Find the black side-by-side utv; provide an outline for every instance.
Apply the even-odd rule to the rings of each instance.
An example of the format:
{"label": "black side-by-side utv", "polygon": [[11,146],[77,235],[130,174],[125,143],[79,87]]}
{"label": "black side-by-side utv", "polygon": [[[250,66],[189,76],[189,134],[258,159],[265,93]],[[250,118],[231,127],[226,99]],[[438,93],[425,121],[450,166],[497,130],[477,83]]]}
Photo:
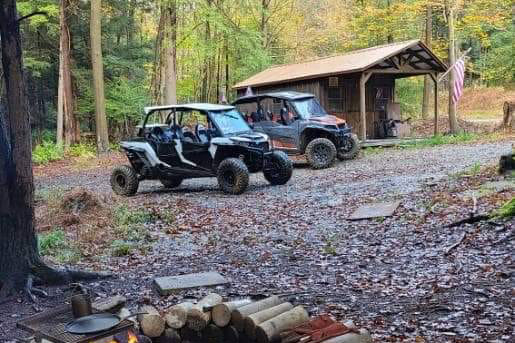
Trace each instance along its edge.
{"label": "black side-by-side utv", "polygon": [[136,138],[121,142],[122,149],[126,152],[130,164],[114,168],[110,181],[114,192],[121,195],[134,195],[141,180],[159,179],[165,187],[172,188],[178,187],[185,178],[217,177],[220,188],[226,193],[239,194],[245,191],[249,182],[249,173],[262,171],[266,180],[275,185],[285,184],[292,177],[292,164],[286,154],[280,151],[271,151],[267,134],[253,132],[240,113],[233,106],[209,104],[187,104],[179,105],[145,107],[145,117]]}

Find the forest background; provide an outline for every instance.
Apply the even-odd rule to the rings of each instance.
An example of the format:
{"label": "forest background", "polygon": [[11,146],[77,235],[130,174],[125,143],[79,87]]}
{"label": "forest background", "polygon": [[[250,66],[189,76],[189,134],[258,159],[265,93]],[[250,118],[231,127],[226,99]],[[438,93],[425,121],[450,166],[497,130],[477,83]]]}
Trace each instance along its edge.
{"label": "forest background", "polygon": [[[501,116],[502,108],[493,110],[489,101],[476,108],[467,103],[486,93],[491,101],[501,100],[513,92],[514,74],[514,27],[511,1],[505,0],[164,0],[157,1],[141,0],[25,0],[17,3],[20,16],[44,12],[21,21],[25,72],[34,146],[45,147],[72,147],[80,142],[92,142],[98,117],[95,106],[95,92],[92,63],[94,52],[93,29],[100,29],[103,75],[99,78],[105,91],[105,112],[108,134],[112,142],[132,134],[134,126],[140,121],[143,106],[153,104],[196,101],[217,103],[224,95],[230,102],[234,97],[233,84],[271,65],[297,62],[387,43],[419,38],[426,42],[443,61],[448,61],[449,33],[449,7],[454,17],[457,56],[471,47],[467,62],[466,93],[458,111],[473,116]],[[401,104],[404,117],[419,118],[423,116],[422,105],[424,77],[397,80],[396,97]],[[101,27],[96,28],[91,16],[101,20]],[[44,148],[42,160],[53,159]],[[446,113],[446,105],[440,111]]]}

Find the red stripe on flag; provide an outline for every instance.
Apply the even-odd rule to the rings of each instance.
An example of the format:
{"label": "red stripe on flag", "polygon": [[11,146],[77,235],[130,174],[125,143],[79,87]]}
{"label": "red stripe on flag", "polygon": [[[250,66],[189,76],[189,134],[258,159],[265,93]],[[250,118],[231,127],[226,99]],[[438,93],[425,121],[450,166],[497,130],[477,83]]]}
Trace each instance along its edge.
{"label": "red stripe on flag", "polygon": [[465,66],[464,61],[465,60],[461,59],[456,62],[455,69],[455,79],[453,87],[453,103],[457,103],[462,95],[463,91],[464,78]]}

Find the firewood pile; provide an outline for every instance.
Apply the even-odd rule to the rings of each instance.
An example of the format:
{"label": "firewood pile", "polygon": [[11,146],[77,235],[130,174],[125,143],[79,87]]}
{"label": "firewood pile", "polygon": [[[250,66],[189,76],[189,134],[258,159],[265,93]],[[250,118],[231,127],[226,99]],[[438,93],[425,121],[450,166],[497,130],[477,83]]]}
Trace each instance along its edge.
{"label": "firewood pile", "polygon": [[[320,342],[331,343],[369,343],[373,341],[367,329],[358,329],[351,321],[343,323],[337,322],[328,315],[322,315],[314,318],[310,318],[307,311],[301,306],[295,306],[291,303],[283,300],[277,296],[273,296],[257,301],[246,299],[224,302],[222,297],[214,292],[195,302],[185,302],[174,305],[160,312],[155,308],[149,305],[141,306],[138,310],[139,315],[133,319],[136,328],[140,334],[138,343],[176,343],[180,342],[201,343],[250,343],[254,342],[261,343],[279,342],[284,343],[316,343]],[[118,314],[125,317],[129,312],[126,308],[122,308]]]}

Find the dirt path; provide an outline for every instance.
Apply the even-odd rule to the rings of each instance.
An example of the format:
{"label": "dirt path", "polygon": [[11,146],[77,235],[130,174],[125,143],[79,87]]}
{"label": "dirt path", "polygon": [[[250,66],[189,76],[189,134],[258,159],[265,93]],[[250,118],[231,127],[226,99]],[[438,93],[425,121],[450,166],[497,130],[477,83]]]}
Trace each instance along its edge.
{"label": "dirt path", "polygon": [[[499,241],[513,232],[514,222],[503,222],[497,225],[482,224],[446,229],[442,225],[467,215],[470,205],[464,201],[451,199],[467,184],[467,178],[457,178],[455,174],[497,161],[500,154],[511,149],[508,142],[474,145],[460,145],[401,150],[390,149],[320,171],[297,167],[291,181],[286,186],[270,187],[260,175],[253,175],[249,191],[240,196],[226,196],[218,190],[214,179],[187,180],[176,192],[164,191],[157,182],[143,183],[137,196],[129,199],[130,203],[153,203],[177,212],[172,236],[159,223],[150,229],[158,239],[148,254],[104,260],[104,265],[120,275],[120,279],[96,283],[92,286],[102,294],[120,293],[128,296],[132,306],[147,297],[160,308],[188,296],[195,296],[207,290],[195,290],[160,299],[152,290],[151,281],[156,276],[216,270],[233,279],[231,287],[217,289],[223,295],[238,296],[282,294],[296,302],[305,304],[314,313],[329,311],[341,318],[349,318],[371,329],[376,342],[414,342],[417,336],[425,338],[427,342],[508,342],[511,334],[511,277],[513,269],[510,240]],[[86,171],[36,179],[38,188],[83,186],[97,193],[111,194],[108,183],[109,169],[104,166]],[[362,202],[401,199],[401,205],[392,218],[353,222],[346,219]],[[3,329],[9,339],[18,335],[12,326],[17,317],[9,317],[10,310],[2,310],[0,304],[0,338]],[[59,289],[53,289],[53,298],[39,305],[43,308],[63,299]],[[445,206],[437,207],[434,202],[438,195],[453,193]],[[35,312],[29,305],[21,304],[19,308],[20,316]],[[444,252],[464,235],[464,241],[448,255]],[[491,204],[479,200],[480,211],[491,209]]]}

